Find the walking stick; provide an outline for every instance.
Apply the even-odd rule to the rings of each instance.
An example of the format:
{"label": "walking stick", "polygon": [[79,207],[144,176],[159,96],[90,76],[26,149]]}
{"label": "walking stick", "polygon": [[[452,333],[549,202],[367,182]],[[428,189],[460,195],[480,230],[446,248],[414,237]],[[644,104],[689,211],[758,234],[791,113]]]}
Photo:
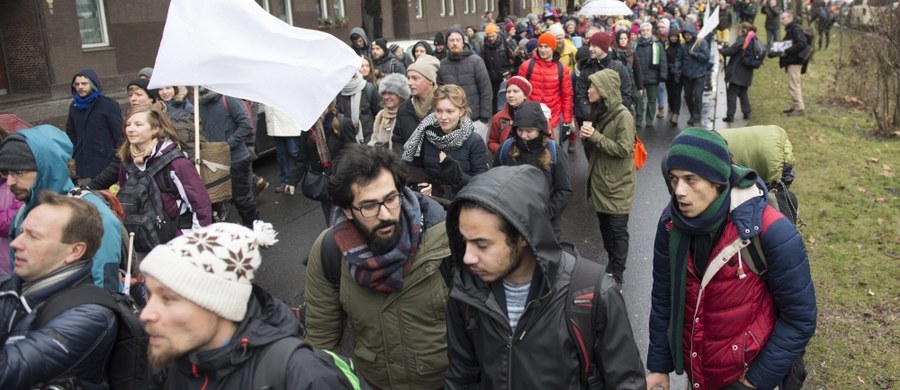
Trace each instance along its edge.
{"label": "walking stick", "polygon": [[129,294],[132,276],[133,247],[134,235],[134,231],[129,234],[127,265],[126,271],[123,288],[123,293]]}

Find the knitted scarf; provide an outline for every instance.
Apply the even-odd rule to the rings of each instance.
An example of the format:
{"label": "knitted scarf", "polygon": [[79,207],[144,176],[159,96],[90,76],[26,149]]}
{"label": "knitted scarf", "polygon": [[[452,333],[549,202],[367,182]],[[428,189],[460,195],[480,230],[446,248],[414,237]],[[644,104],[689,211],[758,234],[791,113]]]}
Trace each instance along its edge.
{"label": "knitted scarf", "polygon": [[390,110],[387,108],[383,108],[376,116],[374,121],[373,132],[369,145],[383,144],[390,148],[392,147],[391,138],[392,140],[392,133],[396,123],[397,109]]}
{"label": "knitted scarf", "polygon": [[412,190],[403,187],[400,220],[398,228],[401,235],[398,244],[389,252],[379,255],[373,254],[366,243],[365,238],[351,220],[347,219],[343,213],[339,213],[334,226],[334,235],[336,244],[347,261],[350,272],[357,284],[370,290],[385,293],[390,293],[401,290],[403,286],[403,279],[409,269],[416,254],[423,229],[423,214],[418,200]]}
{"label": "knitted scarf", "polygon": [[152,155],[158,143],[158,139],[154,137],[150,140],[145,148],[141,148],[134,144],[129,144],[130,152],[134,164],[138,166],[142,166],[146,158]]}
{"label": "knitted scarf", "polygon": [[[350,118],[354,126],[359,127],[360,103],[362,92],[367,85],[367,81],[362,76],[357,73],[343,88],[341,92],[341,96],[350,96],[350,101],[351,107]],[[363,131],[357,131],[357,135],[356,137],[358,142],[362,142],[363,136]]]}
{"label": "knitted scarf", "polygon": [[423,118],[429,114],[432,110],[433,98],[433,92],[423,99],[413,96],[411,102],[416,113],[417,118]]}
{"label": "knitted scarf", "polygon": [[670,282],[671,289],[670,296],[671,314],[669,320],[669,332],[668,336],[670,348],[675,365],[676,373],[682,374],[684,370],[683,353],[682,354],[686,294],[687,266],[690,246],[691,236],[710,233],[719,228],[729,215],[731,192],[732,188],[745,188],[755,185],[756,173],[744,167],[733,165],[730,182],[718,197],[709,205],[705,211],[696,217],[690,218],[685,217],[678,208],[676,197],[672,194],[670,209],[673,228],[670,234],[669,244]]}
{"label": "knitted scarf", "polygon": [[457,128],[448,134],[446,134],[438,127],[434,113],[431,113],[423,119],[404,146],[402,160],[410,162],[416,157],[420,157],[423,141],[426,139],[438,149],[444,151],[457,150],[468,139],[474,130],[474,125],[470,118],[462,115]]}
{"label": "knitted scarf", "polygon": [[73,94],[73,106],[77,109],[81,111],[87,110],[90,106],[100,95],[100,93],[96,91],[92,91],[87,97],[81,98],[77,93]]}

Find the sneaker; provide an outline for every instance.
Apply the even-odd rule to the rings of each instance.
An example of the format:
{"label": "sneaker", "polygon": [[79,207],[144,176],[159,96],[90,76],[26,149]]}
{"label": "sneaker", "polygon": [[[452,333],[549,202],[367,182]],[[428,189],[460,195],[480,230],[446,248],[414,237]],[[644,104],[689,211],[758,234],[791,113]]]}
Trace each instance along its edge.
{"label": "sneaker", "polygon": [[620,273],[607,273],[607,275],[611,276],[617,285],[620,291],[621,292],[624,281],[623,275]]}
{"label": "sneaker", "polygon": [[252,191],[254,195],[255,200],[258,201],[262,192],[269,187],[270,183],[260,176],[259,178],[252,188]]}
{"label": "sneaker", "polygon": [[784,115],[785,114],[789,114],[793,112],[794,112],[794,108],[789,108],[785,110],[783,110]]}
{"label": "sneaker", "polygon": [[656,118],[663,118],[664,116],[664,108],[660,107],[657,112]]}
{"label": "sneaker", "polygon": [[787,114],[787,116],[804,116],[805,114],[805,110],[795,110],[790,113]]}
{"label": "sneaker", "polygon": [[674,126],[678,125],[679,114],[672,114],[670,118],[670,123]]}
{"label": "sneaker", "polygon": [[732,116],[727,116],[722,119],[723,122],[730,123],[734,122],[734,117]]}
{"label": "sneaker", "polygon": [[648,121],[648,122],[645,123],[645,127],[648,128],[653,128],[653,123]]}
{"label": "sneaker", "polygon": [[696,119],[692,117],[685,123],[689,126],[694,126],[696,125],[698,121],[694,120]]}
{"label": "sneaker", "polygon": [[743,119],[747,120],[751,119],[751,115],[750,113],[746,113],[744,114],[743,115]]}
{"label": "sneaker", "polygon": [[275,187],[274,192],[277,193],[281,193],[285,192],[285,191],[287,184],[282,183]]}

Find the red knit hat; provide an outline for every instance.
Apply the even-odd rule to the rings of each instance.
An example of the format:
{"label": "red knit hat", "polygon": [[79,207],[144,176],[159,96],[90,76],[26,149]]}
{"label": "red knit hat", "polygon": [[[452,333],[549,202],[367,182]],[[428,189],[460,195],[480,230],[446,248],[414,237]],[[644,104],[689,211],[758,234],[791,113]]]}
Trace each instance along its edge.
{"label": "red knit hat", "polygon": [[514,85],[522,90],[526,98],[531,95],[532,89],[532,85],[528,80],[521,76],[513,76],[507,80],[508,85]]}
{"label": "red knit hat", "polygon": [[548,32],[544,32],[539,36],[538,41],[538,45],[547,44],[551,49],[556,52],[557,46],[556,38],[552,34]]}
{"label": "red knit hat", "polygon": [[600,31],[602,32],[597,32],[592,35],[588,43],[592,46],[596,46],[605,52],[608,52],[611,44],[612,39],[610,33],[605,31]]}

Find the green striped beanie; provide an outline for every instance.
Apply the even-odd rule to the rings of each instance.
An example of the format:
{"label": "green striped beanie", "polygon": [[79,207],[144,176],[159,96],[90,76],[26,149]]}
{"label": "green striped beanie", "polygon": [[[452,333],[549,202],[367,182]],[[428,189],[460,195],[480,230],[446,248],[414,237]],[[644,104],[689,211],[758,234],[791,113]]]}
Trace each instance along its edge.
{"label": "green striped beanie", "polygon": [[666,156],[666,174],[673,169],[683,169],[694,173],[716,184],[727,185],[731,174],[731,159],[726,142],[719,134],[702,128],[687,128],[675,137]]}

